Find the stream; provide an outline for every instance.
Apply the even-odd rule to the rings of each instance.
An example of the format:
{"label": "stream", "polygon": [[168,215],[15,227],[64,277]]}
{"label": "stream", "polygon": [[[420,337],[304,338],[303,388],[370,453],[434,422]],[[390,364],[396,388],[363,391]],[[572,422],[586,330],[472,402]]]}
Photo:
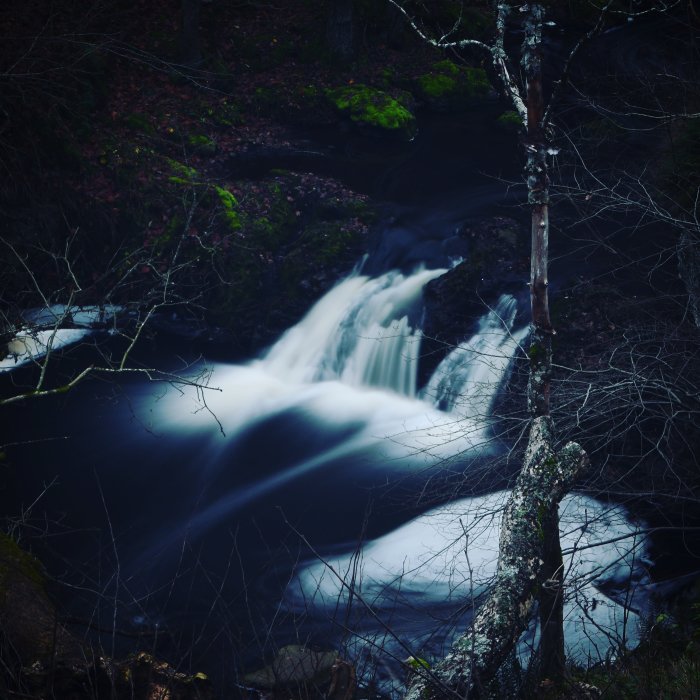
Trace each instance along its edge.
{"label": "stream", "polygon": [[[283,644],[297,642],[340,648],[358,667],[361,678],[388,693],[403,680],[401,658],[439,656],[471,616],[472,606],[495,571],[500,508],[506,496],[502,476],[489,478],[489,471],[507,457],[510,446],[500,435],[497,408],[516,359],[524,357],[527,331],[526,299],[504,294],[466,329],[462,344],[448,352],[426,382],[420,383],[422,289],[468,253],[454,245],[456,227],[467,218],[505,212],[519,216],[498,177],[517,178],[517,163],[499,173],[492,164],[513,162],[514,146],[481,114],[457,124],[438,117],[400,154],[375,161],[364,156],[372,144],[326,143],[347,181],[387,203],[388,214],[367,256],[270,347],[244,361],[208,360],[196,345],[164,334],[138,350],[140,363],[156,363],[191,379],[197,386],[151,384],[139,378],[90,381],[66,395],[16,408],[8,425],[14,446],[4,478],[3,509],[23,522],[17,531],[37,535],[35,546],[54,578],[68,614],[85,622],[75,630],[98,640],[111,655],[147,645],[182,667],[232,683]],[[596,661],[637,640],[639,617],[647,605],[648,561],[642,527],[623,508],[571,493],[560,506],[567,575],[566,638],[570,657],[583,663]],[[450,475],[459,475],[460,490],[451,495],[432,488]],[[33,371],[29,366],[3,375],[3,392]],[[519,652],[525,660],[537,636],[534,628],[523,637]],[[90,350],[77,348],[61,362],[78,366]],[[105,349],[117,341],[106,337],[99,339]]]}

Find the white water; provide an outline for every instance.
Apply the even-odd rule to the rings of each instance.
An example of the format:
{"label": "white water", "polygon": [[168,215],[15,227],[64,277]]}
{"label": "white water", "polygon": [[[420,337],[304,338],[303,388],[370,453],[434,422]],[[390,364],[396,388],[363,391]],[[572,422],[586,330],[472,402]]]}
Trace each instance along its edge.
{"label": "white water", "polygon": [[[93,306],[70,306],[55,304],[44,307],[29,309],[22,313],[22,319],[27,324],[18,329],[13,337],[6,345],[3,359],[0,359],[0,372],[8,372],[34,361],[39,361],[49,352],[57,351],[79,342],[89,336],[93,328],[106,325],[123,309],[115,305]],[[63,323],[70,323],[74,328],[60,328]]]}
{"label": "white water", "polygon": [[[341,282],[324,297],[261,358],[244,365],[217,365],[211,368],[210,384],[220,390],[189,392],[157,403],[156,427],[210,435],[210,451],[200,453],[198,467],[236,469],[236,456],[222,460],[222,452],[259,426],[261,452],[277,439],[267,431],[268,420],[289,415],[302,420],[299,430],[312,435],[349,429],[320,447],[283,460],[281,468],[217,496],[188,523],[189,535],[200,533],[222,521],[229,522],[238,511],[316,472],[345,476],[349,459],[355,478],[374,472],[391,477],[426,468],[436,469],[451,460],[468,470],[470,462],[495,451],[492,408],[527,330],[515,330],[517,303],[506,295],[479,320],[476,332],[442,361],[420,394],[415,391],[421,334],[415,322],[422,286],[445,271],[431,270],[408,275],[392,272],[374,279],[356,274]],[[312,561],[301,567],[287,590],[285,605],[321,617],[350,601],[345,579],[352,572],[354,588],[368,604],[388,619],[402,638],[434,650],[450,641],[455,628],[436,632],[435,610],[443,609],[448,617],[486,587],[495,569],[502,492],[482,497],[456,501],[424,515],[371,542],[358,553],[335,554],[326,564]],[[566,634],[569,653],[577,660],[602,658],[624,638],[626,645],[636,644],[638,615],[619,603],[632,581],[637,587],[630,601],[642,609],[646,579],[643,564],[644,542],[622,510],[573,494],[562,503],[563,544],[568,548]],[[387,634],[362,616],[356,620],[358,654]],[[309,507],[323,510],[326,493],[311,496]],[[463,527],[469,530],[469,546],[465,555]],[[328,517],[333,519],[332,504],[337,492],[328,500]],[[284,441],[272,448],[284,456]]]}
{"label": "white water", "polygon": [[[345,617],[352,602],[355,610],[357,634],[351,645],[368,648],[379,639],[388,653],[404,658],[407,651],[365,612],[371,608],[381,619],[394,620],[395,630],[419,657],[449,645],[464,614],[464,604],[485,591],[496,570],[501,512],[508,493],[498,492],[481,497],[462,499],[429,511],[384,536],[366,543],[359,550],[302,565],[287,590],[286,600],[288,607],[330,617],[339,607]],[[561,539],[565,569],[565,635],[568,658],[582,664],[603,661],[613,648],[636,645],[639,638],[639,611],[645,609],[648,580],[644,560],[645,539],[621,507],[606,505],[582,495],[570,494],[560,503]],[[523,641],[523,650],[532,640],[533,629]],[[425,610],[436,616],[430,626]],[[425,625],[429,633],[423,637],[419,632]],[[411,620],[405,630],[400,620]],[[441,630],[438,620],[449,621]]]}
{"label": "white water", "polygon": [[[358,434],[344,446],[347,453],[373,445],[390,459],[404,458],[412,465],[426,465],[471,449],[489,449],[489,412],[525,332],[512,333],[516,307],[513,297],[502,297],[495,309],[484,316],[474,337],[451,353],[438,368],[422,397],[415,395],[421,334],[409,321],[425,284],[446,271],[433,269],[406,276],[394,271],[373,279],[358,275],[345,279],[317,303],[300,323],[288,330],[262,358],[245,365],[218,365],[211,368],[209,384],[217,390],[188,392],[177,400],[160,402],[159,417],[163,424],[194,431],[210,430],[214,441],[225,444],[211,415],[215,415],[228,439],[257,422],[292,409],[303,412],[313,421],[323,424],[358,424]],[[445,392],[451,392],[462,401],[452,400],[449,410],[441,410]],[[437,399],[432,399],[433,385],[440,394]]]}
{"label": "white water", "polygon": [[[411,323],[425,283],[446,272],[442,270],[420,271],[408,276],[393,271],[376,278],[354,275],[341,282],[324,297],[261,358],[244,365],[217,365],[209,369],[212,391],[189,391],[148,404],[154,430],[209,435],[209,447],[198,454],[198,466],[213,471],[235,467],[236,459],[222,456],[238,439],[273,418],[292,414],[302,418],[309,435],[350,428],[350,433],[318,450],[284,460],[282,469],[220,496],[197,513],[187,526],[190,533],[203,531],[266,495],[318,470],[332,470],[341,460],[354,459],[359,479],[368,473],[413,471],[453,460],[473,459],[495,450],[488,414],[525,331],[512,334],[516,305],[513,297],[503,297],[495,310],[486,313],[475,336],[463,347],[457,348],[436,371],[437,382],[447,384],[446,369],[452,367],[465,392],[465,402],[449,411],[440,410],[433,402],[415,395],[421,334]],[[285,444],[279,443],[278,451],[284,455]]]}

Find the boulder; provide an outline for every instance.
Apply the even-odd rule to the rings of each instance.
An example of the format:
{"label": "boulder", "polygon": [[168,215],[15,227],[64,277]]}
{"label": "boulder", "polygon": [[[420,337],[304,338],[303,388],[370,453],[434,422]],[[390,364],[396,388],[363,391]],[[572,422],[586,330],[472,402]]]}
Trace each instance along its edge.
{"label": "boulder", "polygon": [[289,645],[281,648],[270,664],[244,676],[243,683],[249,691],[261,697],[274,699],[291,697],[320,698],[327,700],[348,700],[353,697],[356,685],[355,671],[351,664],[340,659],[337,652],[316,650],[300,645]]}

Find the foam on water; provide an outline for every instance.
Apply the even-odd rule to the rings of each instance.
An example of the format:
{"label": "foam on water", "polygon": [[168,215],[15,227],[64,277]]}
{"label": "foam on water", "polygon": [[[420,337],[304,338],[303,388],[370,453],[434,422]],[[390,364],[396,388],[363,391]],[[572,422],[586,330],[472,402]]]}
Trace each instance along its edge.
{"label": "foam on water", "polygon": [[[286,605],[291,609],[323,616],[354,601],[355,609],[371,609],[383,619],[409,617],[417,610],[431,610],[437,618],[459,617],[471,601],[486,590],[496,571],[501,512],[508,495],[505,491],[478,497],[458,500],[425,513],[384,536],[364,544],[360,549],[303,564],[287,588]],[[561,538],[565,570],[565,634],[568,657],[578,662],[600,661],[624,640],[629,647],[638,643],[640,614],[645,609],[648,580],[645,556],[645,538],[621,506],[611,506],[578,494],[568,494],[560,504]],[[373,616],[359,616],[354,625],[358,638],[382,636]],[[445,647],[455,635],[454,627],[447,626],[436,638],[435,627],[430,628],[432,646]],[[391,641],[387,652],[401,654],[401,639]],[[409,626],[404,643],[411,643],[416,630]]]}

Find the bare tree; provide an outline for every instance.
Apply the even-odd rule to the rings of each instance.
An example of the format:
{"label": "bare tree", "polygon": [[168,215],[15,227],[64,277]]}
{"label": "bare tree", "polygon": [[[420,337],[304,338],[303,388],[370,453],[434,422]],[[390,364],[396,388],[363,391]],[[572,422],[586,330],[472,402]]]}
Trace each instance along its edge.
{"label": "bare tree", "polygon": [[[582,47],[604,27],[605,18],[617,10],[615,0],[609,0],[602,8],[593,27],[572,46],[546,99],[543,81],[543,30],[548,26],[543,5],[499,3],[494,8],[495,35],[492,42],[453,39],[459,23],[438,39],[430,37],[397,0],[389,0],[405,17],[421,38],[438,49],[475,50],[490,56],[497,85],[521,119],[528,200],[531,211],[531,266],[530,283],[531,317],[530,362],[527,401],[531,422],[528,445],[522,469],[506,507],[502,524],[496,580],[485,603],[479,609],[470,628],[455,643],[451,652],[428,673],[416,673],[407,697],[414,699],[454,691],[463,696],[478,693],[489,685],[529,621],[535,604],[538,599],[541,632],[540,673],[556,681],[565,675],[562,618],[562,593],[563,569],[558,530],[558,502],[589,463],[586,452],[575,442],[558,451],[550,410],[550,394],[552,374],[552,337],[554,333],[550,317],[548,293],[549,183],[550,161],[557,152],[551,141],[555,108],[569,79],[572,64]],[[520,71],[512,67],[505,36],[517,8],[524,38],[520,50]],[[640,12],[669,9],[675,3],[659,3],[636,8]]]}

